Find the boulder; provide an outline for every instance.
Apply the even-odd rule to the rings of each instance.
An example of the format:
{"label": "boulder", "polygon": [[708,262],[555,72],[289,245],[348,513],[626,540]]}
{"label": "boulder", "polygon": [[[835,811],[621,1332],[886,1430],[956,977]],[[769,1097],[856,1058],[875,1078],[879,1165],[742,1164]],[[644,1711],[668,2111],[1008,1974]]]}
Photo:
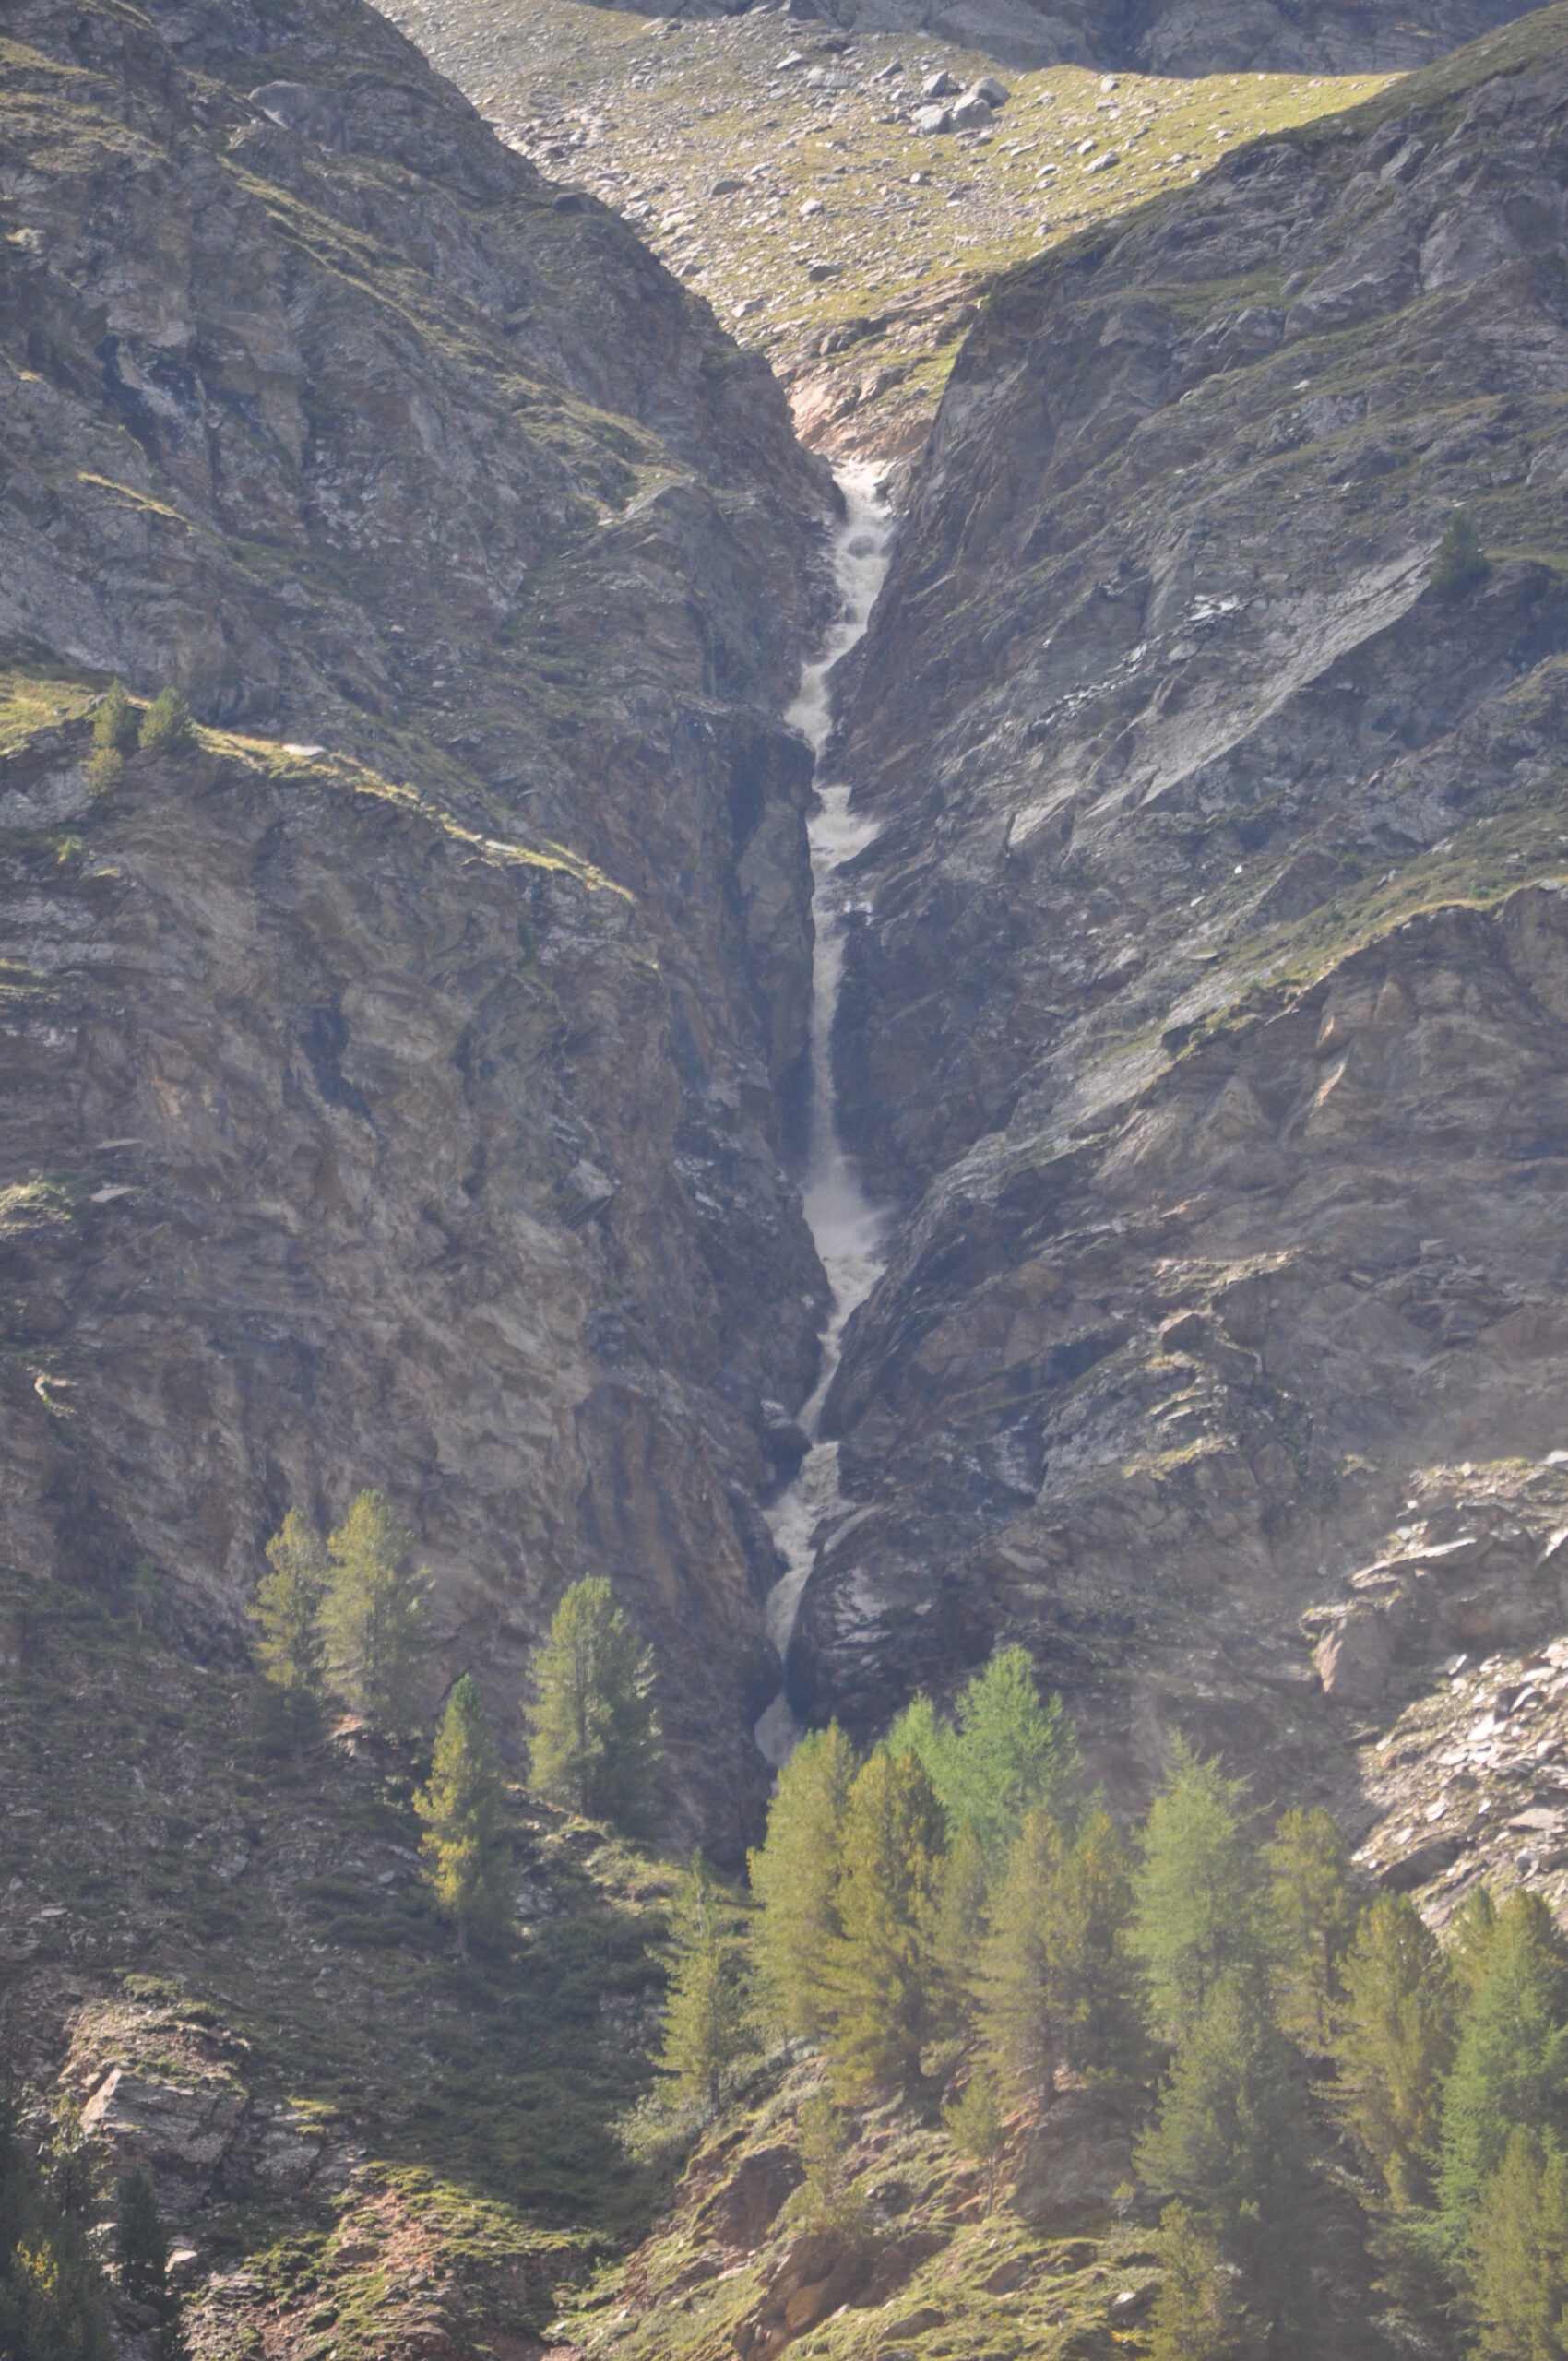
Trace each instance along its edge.
{"label": "boulder", "polygon": [[915,110],[912,121],[915,131],[925,136],[950,133],[954,127],[952,115],[947,109],[938,104],[924,104]]}
{"label": "boulder", "polygon": [[991,124],[992,110],[984,100],[968,92],[956,101],[952,110],[952,127],[956,130],[982,130]]}
{"label": "boulder", "polygon": [[188,2087],[139,2075],[123,2067],[113,2067],[86,2101],[81,2116],[83,2132],[111,2148],[116,2172],[142,2169],[153,2179],[166,2212],[179,2219],[201,2199],[225,2160],[247,2111],[248,2094],[227,2080]]}
{"label": "boulder", "polygon": [[1011,95],[1010,89],[994,77],[987,76],[979,78],[971,87],[969,94],[983,101],[990,108],[998,109],[1006,104]]}
{"label": "boulder", "polygon": [[1392,1652],[1392,1633],[1387,1614],[1376,1608],[1357,1608],[1334,1623],[1316,1644],[1313,1659],[1324,1693],[1337,1703],[1368,1706],[1381,1700],[1385,1686]]}
{"label": "boulder", "polygon": [[944,69],[925,77],[921,85],[921,96],[923,101],[936,101],[958,95],[961,86],[952,75]]}

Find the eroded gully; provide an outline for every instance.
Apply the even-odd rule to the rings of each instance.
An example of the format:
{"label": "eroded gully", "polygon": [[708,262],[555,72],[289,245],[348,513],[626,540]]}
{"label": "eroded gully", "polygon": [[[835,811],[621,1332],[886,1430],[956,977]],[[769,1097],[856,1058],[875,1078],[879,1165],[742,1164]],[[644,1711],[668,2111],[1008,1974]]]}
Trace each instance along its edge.
{"label": "eroded gully", "polygon": [[[833,724],[831,671],[862,635],[888,565],[893,517],[875,493],[876,469],[846,466],[837,477],[846,500],[846,517],[836,532],[834,556],[839,611],[819,656],[803,668],[799,696],[785,718],[808,739],[818,760],[815,812],[808,824],[814,884],[814,938],[811,1030],[811,1084],[803,1210],[831,1288],[831,1311],[824,1332],[818,1382],[800,1418],[810,1445],[794,1478],[766,1513],[785,1570],[766,1599],[766,1631],[782,1656],[787,1647],[821,1528],[842,1512],[837,1442],[818,1439],[823,1406],[839,1358],[845,1325],[880,1276],[882,1220],[837,1137],[831,1052],[832,1028],[842,979],[845,918],[853,892],[841,871],[877,835],[877,824],[849,813],[849,787],[823,778],[820,766]],[[783,1762],[802,1731],[782,1690],[754,1726],[756,1743],[771,1763]]]}

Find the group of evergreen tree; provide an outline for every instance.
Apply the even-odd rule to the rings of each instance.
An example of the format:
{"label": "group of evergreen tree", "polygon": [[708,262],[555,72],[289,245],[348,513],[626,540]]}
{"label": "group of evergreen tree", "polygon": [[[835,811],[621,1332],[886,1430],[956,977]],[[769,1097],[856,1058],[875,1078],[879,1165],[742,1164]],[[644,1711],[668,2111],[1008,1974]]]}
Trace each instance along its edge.
{"label": "group of evergreen tree", "polygon": [[194,723],[186,699],[172,685],[165,687],[140,715],[117,680],[100,702],[95,714],[89,767],[95,785],[108,788],[119,777],[125,755],[139,747],[144,753],[182,753],[194,743]]}
{"label": "group of evergreen tree", "polygon": [[407,1738],[416,1726],[416,1691],[424,1642],[427,1576],[414,1564],[411,1535],[384,1494],[369,1489],[357,1495],[341,1525],[324,1540],[307,1516],[292,1509],[266,1548],[267,1567],[252,1607],[258,1658],[280,1726],[298,1755],[319,1731],[328,1697],[335,1694],[383,1737]]}
{"label": "group of evergreen tree", "polygon": [[747,1945],[723,1931],[721,1903],[700,1864],[690,1871],[672,1921],[674,1963],[660,2066],[686,2102],[717,2105],[726,2077],[766,2027],[822,2049],[842,2102],[930,2093],[963,2059],[946,2128],[993,2189],[1008,2100],[1048,2108],[1064,2082],[1109,2079],[1146,2111],[1134,2157],[1141,2184],[1163,2204],[1164,2283],[1147,2334],[1150,2361],[1214,2361],[1252,2348],[1262,2323],[1280,2349],[1313,2349],[1311,2271],[1334,2182],[1360,2188],[1383,2302],[1414,2340],[1466,2327],[1482,2361],[1568,2361],[1568,1947],[1539,1898],[1518,1892],[1497,1907],[1482,1889],[1442,1946],[1408,1898],[1383,1894],[1360,1907],[1343,1836],[1325,1810],[1291,1809],[1262,1838],[1242,1783],[1181,1746],[1140,1829],[1124,1834],[1089,1786],[1060,1702],[1041,1700],[1024,1651],[1003,1651],[966,1689],[951,1721],[919,1698],[863,1762],[837,1726],[806,1737],[779,1774],[765,1843],[749,1863],[756,1908]]}
{"label": "group of evergreen tree", "polygon": [[[417,1726],[417,1690],[424,1645],[428,1576],[414,1564],[411,1535],[382,1493],[366,1489],[325,1541],[307,1517],[291,1509],[266,1548],[267,1566],[252,1607],[257,1656],[275,1721],[299,1760],[321,1732],[327,1699],[335,1694],[385,1738],[405,1741]],[[652,1658],[603,1579],[589,1577],[569,1586],[533,1659],[533,1695],[527,1703],[531,1784],[540,1795],[636,1834],[651,1827],[659,1758],[659,1728],[651,1700]],[[512,1848],[507,1827],[506,1784],[496,1743],[472,1678],[465,1673],[451,1689],[435,1736],[429,1779],[415,1796],[425,1877],[439,1910],[455,1924],[458,1957],[467,1957],[469,1935],[498,1932],[509,1916]]]}

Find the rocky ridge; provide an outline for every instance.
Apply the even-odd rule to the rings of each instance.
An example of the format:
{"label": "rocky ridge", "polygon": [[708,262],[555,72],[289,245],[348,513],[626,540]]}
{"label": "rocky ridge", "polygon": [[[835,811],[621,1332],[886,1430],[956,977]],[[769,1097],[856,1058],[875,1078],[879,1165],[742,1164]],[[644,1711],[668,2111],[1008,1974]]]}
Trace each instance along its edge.
{"label": "rocky ridge", "polygon": [[[1558,748],[1562,531],[1558,515],[1562,12],[1550,10],[1335,125],[1250,148],[1187,195],[1025,269],[999,290],[956,367],[870,636],[837,760],[883,833],[861,859],[836,1060],[850,1137],[873,1183],[897,1203],[888,1274],[852,1327],[826,1413],[853,1513],[823,1537],[790,1660],[797,1706],[869,1730],[920,1680],[944,1685],[1000,1637],[1024,1637],[1102,1738],[1106,1774],[1134,1788],[1175,1721],[1251,1762],[1272,1792],[1311,1784],[1324,1730],[1298,1619],[1338,1569],[1365,1565],[1422,1465],[1557,1447],[1565,814]],[[1491,571],[1451,600],[1429,584],[1445,519],[1465,502],[1479,519]]]}

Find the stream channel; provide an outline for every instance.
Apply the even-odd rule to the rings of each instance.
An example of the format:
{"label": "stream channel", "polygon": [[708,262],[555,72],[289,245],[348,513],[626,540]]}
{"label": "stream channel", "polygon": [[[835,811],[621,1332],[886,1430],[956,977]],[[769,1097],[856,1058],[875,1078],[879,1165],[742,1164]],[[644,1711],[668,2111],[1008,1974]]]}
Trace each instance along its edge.
{"label": "stream channel", "polygon": [[[766,1513],[786,1571],[767,1596],[767,1632],[782,1657],[790,1639],[822,1526],[843,1510],[837,1474],[838,1443],[818,1439],[822,1408],[838,1362],[845,1325],[882,1273],[882,1219],[838,1141],[830,1042],[843,970],[843,924],[853,889],[839,872],[879,833],[876,822],[849,813],[849,786],[824,781],[819,768],[833,726],[831,671],[863,635],[889,562],[894,517],[876,496],[877,469],[848,466],[837,472],[847,513],[835,536],[834,558],[839,611],[820,655],[803,668],[800,694],[785,718],[808,739],[819,762],[815,808],[809,822],[814,931],[811,1026],[811,1079],[803,1211],[830,1285],[832,1298],[815,1390],[799,1416],[810,1446],[794,1478]],[[782,1764],[801,1734],[801,1726],[781,1690],[754,1726],[756,1743],[770,1763]]]}

